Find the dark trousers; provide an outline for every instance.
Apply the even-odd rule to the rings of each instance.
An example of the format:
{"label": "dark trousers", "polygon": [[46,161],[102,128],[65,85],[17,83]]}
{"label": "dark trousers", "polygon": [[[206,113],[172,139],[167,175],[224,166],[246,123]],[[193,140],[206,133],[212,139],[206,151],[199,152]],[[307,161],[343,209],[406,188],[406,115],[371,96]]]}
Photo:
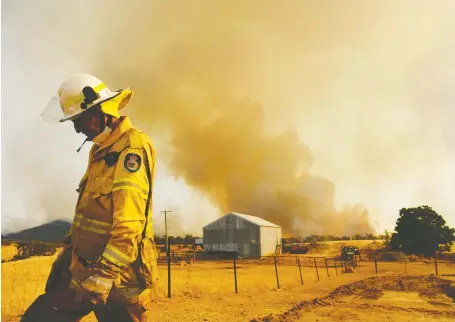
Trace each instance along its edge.
{"label": "dark trousers", "polygon": [[150,321],[149,311],[139,303],[131,304],[123,303],[110,298],[109,297],[106,306],[94,306],[90,304],[77,303],[73,300],[75,295],[73,291],[64,292],[57,290],[52,290],[39,296],[26,311],[22,317],[21,322],[74,322],[81,321],[83,317],[94,311],[98,321],[103,322],[146,322]]}
{"label": "dark trousers", "polygon": [[55,273],[51,272],[50,282],[46,288],[46,292],[38,297],[25,312],[20,322],[74,322],[81,321],[83,317],[87,315],[93,311],[99,322],[150,322],[149,308],[140,303],[128,303],[116,295],[116,290],[112,289],[105,306],[95,306],[87,302],[84,303],[75,301],[76,292],[69,287],[71,276],[68,270],[64,269],[60,271],[56,268]]}

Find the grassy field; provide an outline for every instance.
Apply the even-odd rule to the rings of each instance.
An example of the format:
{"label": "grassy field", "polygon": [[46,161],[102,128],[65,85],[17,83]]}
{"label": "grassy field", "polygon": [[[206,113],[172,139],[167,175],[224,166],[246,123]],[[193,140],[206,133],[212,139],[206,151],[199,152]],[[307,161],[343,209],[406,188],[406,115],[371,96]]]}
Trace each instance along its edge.
{"label": "grassy field", "polygon": [[[155,302],[153,308],[154,321],[225,321],[228,315],[230,321],[245,321],[270,313],[278,313],[287,310],[299,300],[308,300],[319,294],[323,295],[339,285],[371,276],[388,275],[428,275],[436,273],[433,262],[379,262],[377,275],[374,262],[361,262],[355,272],[350,274],[342,274],[340,267],[335,268],[330,262],[326,269],[324,258],[317,259],[317,270],[311,257],[322,253],[300,255],[302,278],[304,282],[302,286],[298,267],[294,256],[279,258],[277,268],[280,287],[278,290],[275,268],[271,259],[242,261],[237,260],[237,276],[238,294],[235,294],[234,274],[232,261],[198,261],[192,264],[182,263],[172,263],[172,299],[167,299],[167,273],[165,265],[159,265],[160,273],[160,282],[155,291]],[[2,263],[2,321],[19,321],[19,316],[34,299],[44,291],[44,286],[52,263],[56,256],[46,256]],[[439,263],[438,270],[440,275],[455,275],[454,264]],[[342,243],[332,241],[322,254],[328,256],[337,254]],[[372,241],[360,241],[354,244],[362,248],[371,247]],[[90,314],[83,321],[97,321]]]}
{"label": "grassy field", "polygon": [[310,249],[309,254],[313,256],[326,256],[328,257],[339,256],[341,247],[344,246],[351,245],[357,247],[362,251],[372,250],[373,251],[380,249],[384,247],[383,240],[375,240],[377,241],[369,240],[350,240],[346,241],[331,241],[323,242],[319,243],[317,247]]}
{"label": "grassy field", "polygon": [[18,252],[15,244],[12,245],[2,246],[1,249],[1,256],[2,262],[11,260]]}
{"label": "grassy field", "polygon": [[[2,316],[13,316],[23,312],[33,299],[44,291],[44,285],[50,270],[51,264],[55,257],[33,257],[25,260],[2,263]],[[218,262],[204,262],[188,265],[173,264],[171,272],[172,294],[187,296],[198,296],[202,294],[232,294],[235,290],[233,266],[231,262],[220,261]],[[245,264],[239,261],[237,267],[237,283],[239,292],[256,292],[269,291],[277,288],[275,268],[273,264],[259,264],[249,263]],[[301,282],[298,266],[279,265],[278,269],[280,286],[298,286]],[[156,298],[165,298],[167,294],[167,269],[166,265],[160,265],[160,283],[156,290]],[[315,269],[303,268],[302,277],[306,282],[317,281],[317,276]],[[320,278],[324,278],[322,268],[320,268]]]}

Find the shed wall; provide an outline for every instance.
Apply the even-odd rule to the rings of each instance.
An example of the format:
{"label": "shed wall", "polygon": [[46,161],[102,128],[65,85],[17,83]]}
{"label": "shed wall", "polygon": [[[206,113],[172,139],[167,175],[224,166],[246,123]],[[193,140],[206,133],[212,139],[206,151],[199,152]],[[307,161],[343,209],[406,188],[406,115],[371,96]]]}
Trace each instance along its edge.
{"label": "shed wall", "polygon": [[260,227],[234,215],[229,215],[214,222],[203,229],[203,235],[204,251],[208,252],[229,251],[237,250],[240,257],[261,257],[261,252]]}
{"label": "shed wall", "polygon": [[[261,256],[269,256],[275,254],[277,245],[281,245],[281,228],[273,227],[268,227],[262,226],[264,227],[260,227],[261,243]],[[281,247],[280,249],[280,254],[281,252]]]}

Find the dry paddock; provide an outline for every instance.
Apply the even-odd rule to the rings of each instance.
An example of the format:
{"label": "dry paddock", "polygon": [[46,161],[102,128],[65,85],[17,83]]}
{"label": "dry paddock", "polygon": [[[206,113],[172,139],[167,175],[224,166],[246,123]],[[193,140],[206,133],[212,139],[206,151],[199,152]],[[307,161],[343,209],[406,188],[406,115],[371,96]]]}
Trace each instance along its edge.
{"label": "dry paddock", "polygon": [[[278,258],[276,268],[272,258],[259,261],[251,260],[240,260],[236,261],[237,273],[237,286],[238,294],[235,293],[235,280],[232,260],[184,262],[172,263],[171,277],[172,287],[171,299],[167,299],[167,267],[165,263],[160,263],[160,282],[155,291],[155,299],[153,305],[153,321],[245,321],[262,316],[266,313],[278,313],[286,311],[300,300],[310,300],[316,296],[322,296],[342,284],[372,276],[395,275],[403,275],[414,276],[436,274],[435,262],[386,262],[360,261],[356,270],[352,273],[343,274],[338,262],[335,268],[335,261],[322,258],[312,258],[305,256],[299,256],[301,266],[299,271],[298,258],[294,257]],[[2,321],[17,321],[26,308],[44,289],[44,285],[55,256],[49,257],[35,257],[24,260],[2,263]],[[455,265],[448,262],[437,262],[437,268],[439,276],[455,276]],[[96,321],[91,314],[83,321]]]}

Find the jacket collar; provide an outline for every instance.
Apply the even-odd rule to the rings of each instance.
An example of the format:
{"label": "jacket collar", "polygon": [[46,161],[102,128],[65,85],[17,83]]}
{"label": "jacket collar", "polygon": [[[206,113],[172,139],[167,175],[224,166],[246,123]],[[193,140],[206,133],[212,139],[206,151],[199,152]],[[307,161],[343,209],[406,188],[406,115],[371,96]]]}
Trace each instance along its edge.
{"label": "jacket collar", "polygon": [[121,118],[120,116],[121,121],[118,126],[114,129],[105,142],[103,142],[95,152],[95,154],[97,154],[113,145],[116,142],[127,132],[133,127],[131,122],[129,118],[126,116],[122,116]]}

